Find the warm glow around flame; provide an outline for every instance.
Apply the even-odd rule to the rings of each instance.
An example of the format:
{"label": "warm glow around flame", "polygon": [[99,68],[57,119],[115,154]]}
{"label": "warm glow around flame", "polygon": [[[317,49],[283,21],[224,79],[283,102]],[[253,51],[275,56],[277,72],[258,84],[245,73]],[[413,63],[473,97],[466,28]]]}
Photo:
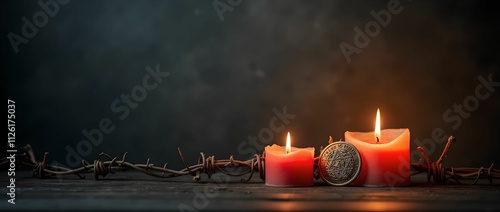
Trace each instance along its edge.
{"label": "warm glow around flame", "polygon": [[380,140],[381,136],[381,130],[380,115],[380,111],[381,110],[377,109],[376,119],[375,128],[375,138],[377,142]]}
{"label": "warm glow around flame", "polygon": [[286,152],[287,154],[291,152],[291,145],[290,138],[290,134],[288,131],[286,142]]}

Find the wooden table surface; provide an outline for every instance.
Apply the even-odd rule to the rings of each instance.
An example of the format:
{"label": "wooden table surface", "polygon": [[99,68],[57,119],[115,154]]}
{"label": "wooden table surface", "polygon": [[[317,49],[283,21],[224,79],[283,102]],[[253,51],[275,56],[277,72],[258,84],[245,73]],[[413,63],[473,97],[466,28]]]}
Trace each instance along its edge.
{"label": "wooden table surface", "polygon": [[2,192],[2,201],[0,209],[4,211],[157,211],[197,211],[208,210],[221,211],[225,210],[234,211],[295,211],[330,211],[334,210],[381,211],[470,210],[496,211],[500,210],[500,186],[496,184],[491,185],[486,181],[480,181],[480,185],[440,185],[433,182],[427,182],[425,174],[420,174],[412,177],[412,185],[407,187],[385,187],[381,188],[359,187],[336,187],[327,185],[320,180],[316,181],[314,186],[310,187],[282,188],[268,187],[255,175],[249,183],[242,183],[238,177],[228,178],[222,175],[214,175],[210,181],[205,174],[200,182],[193,182],[191,176],[187,176],[165,179],[160,179],[132,171],[122,172],[109,175],[101,180],[96,181],[90,173],[82,180],[75,176],[66,176],[62,179],[55,178],[49,179],[32,178],[30,171],[18,171],[16,178],[16,205],[7,204],[7,172],[1,172]]}

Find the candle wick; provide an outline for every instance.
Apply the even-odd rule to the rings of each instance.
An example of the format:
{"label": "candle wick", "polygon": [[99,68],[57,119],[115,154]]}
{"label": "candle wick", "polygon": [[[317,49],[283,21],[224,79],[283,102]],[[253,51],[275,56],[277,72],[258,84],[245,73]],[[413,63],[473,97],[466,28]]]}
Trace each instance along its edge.
{"label": "candle wick", "polygon": [[379,137],[377,135],[376,140],[377,144],[379,141]]}

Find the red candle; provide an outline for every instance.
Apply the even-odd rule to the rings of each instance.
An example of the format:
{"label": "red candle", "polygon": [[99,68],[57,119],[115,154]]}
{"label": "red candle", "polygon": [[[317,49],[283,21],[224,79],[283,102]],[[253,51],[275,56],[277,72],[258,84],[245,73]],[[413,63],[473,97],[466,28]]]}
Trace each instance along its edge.
{"label": "red candle", "polygon": [[267,186],[287,187],[298,186],[313,186],[314,156],[314,147],[304,148],[299,148],[291,147],[290,142],[290,133],[287,136],[286,148],[275,144],[265,147],[265,181]]}
{"label": "red candle", "polygon": [[410,184],[410,134],[409,129],[405,128],[399,129],[390,129],[380,130],[380,112],[378,109],[376,121],[376,128],[374,132],[345,132],[345,140],[355,146],[358,150],[361,156],[362,162],[361,170],[358,176],[350,185],[363,186],[406,186]]}

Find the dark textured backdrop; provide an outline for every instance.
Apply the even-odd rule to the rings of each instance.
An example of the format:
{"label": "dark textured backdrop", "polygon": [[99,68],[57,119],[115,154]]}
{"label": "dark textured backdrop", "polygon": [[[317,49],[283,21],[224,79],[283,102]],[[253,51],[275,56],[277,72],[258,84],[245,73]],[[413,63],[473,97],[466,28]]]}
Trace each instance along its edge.
{"label": "dark textured backdrop", "polygon": [[[91,146],[83,158],[91,161],[102,151],[118,156],[127,151],[132,162],[144,162],[149,156],[157,165],[167,161],[174,167],[181,167],[175,148],[180,147],[190,163],[195,162],[199,151],[225,158],[232,154],[237,158],[247,158],[254,149],[247,136],[257,136],[275,116],[273,108],[296,115],[283,130],[273,134],[273,143],[283,144],[286,131],[291,131],[294,147],[314,146],[318,155],[320,146],[326,144],[329,134],[336,139],[343,138],[344,131],[373,131],[376,108],[381,108],[383,121],[382,128],[410,128],[413,151],[418,142],[430,138],[434,129],[441,128],[448,135],[454,134],[458,140],[453,146],[446,165],[463,166],[488,166],[492,162],[500,162],[498,151],[500,144],[500,87],[495,87],[487,99],[478,101],[478,106],[458,123],[453,112],[446,121],[442,116],[456,104],[471,101],[480,82],[476,77],[492,75],[493,81],[500,81],[499,64],[499,15],[493,1],[401,1],[402,12],[391,16],[391,22],[379,32],[360,53],[351,55],[352,62],[348,63],[339,46],[342,41],[354,46],[355,26],[363,29],[373,18],[369,11],[387,10],[387,1],[246,1],[234,6],[221,0],[231,10],[223,13],[223,21],[218,15],[212,1],[72,1],[59,7],[53,17],[47,16],[47,23],[26,43],[19,44],[16,54],[8,38],[10,32],[22,36],[23,16],[30,20],[42,9],[36,1],[1,1],[2,71],[5,96],[16,101],[17,148],[30,142],[39,158],[44,151],[49,151],[51,160],[67,165],[68,148],[75,150],[85,137],[82,131],[97,128],[104,117],[113,121],[114,131],[103,135],[102,143]],[[160,71],[171,73],[125,116],[123,111],[116,113],[110,109],[112,102],[142,84],[148,65],[154,69],[158,63]],[[428,148],[435,146],[434,158],[439,156],[443,143],[429,142]]]}

